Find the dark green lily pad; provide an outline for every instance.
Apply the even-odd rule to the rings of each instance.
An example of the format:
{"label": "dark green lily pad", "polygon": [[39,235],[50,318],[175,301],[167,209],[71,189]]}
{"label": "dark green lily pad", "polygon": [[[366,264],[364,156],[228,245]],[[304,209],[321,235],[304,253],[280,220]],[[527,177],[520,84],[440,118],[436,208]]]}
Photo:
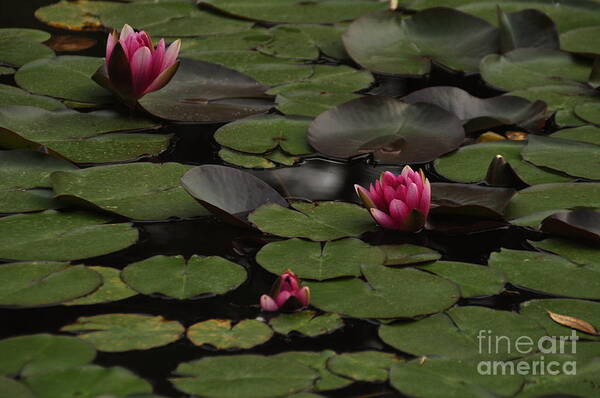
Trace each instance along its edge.
{"label": "dark green lily pad", "polygon": [[374,266],[362,266],[362,272],[367,281],[356,278],[321,282],[307,283],[311,291],[311,305],[326,311],[339,313],[359,318],[409,318],[442,311],[453,305],[458,300],[460,293],[458,287],[446,279],[418,270],[410,268],[395,269],[390,267]]}
{"label": "dark green lily pad", "polygon": [[251,78],[243,74],[216,64],[190,59],[183,59],[179,68],[173,79],[162,89],[144,96],[139,102],[144,109],[155,116],[168,120],[180,122],[224,122],[239,119],[250,115],[267,112],[273,105],[270,97],[265,94],[266,88]]}
{"label": "dark green lily pad", "polygon": [[360,98],[360,95],[349,93],[335,93],[307,90],[292,90],[280,92],[277,96],[275,102],[279,111],[288,115],[300,115],[314,117],[332,108],[351,100]]}
{"label": "dark green lily pad", "polygon": [[399,245],[381,245],[377,247],[383,251],[385,255],[384,265],[388,266],[405,265],[416,264],[425,262],[436,261],[441,257],[441,254],[429,248],[410,244],[401,244]]}
{"label": "dark green lily pad", "polygon": [[564,51],[581,54],[597,55],[600,54],[600,47],[596,39],[600,33],[600,28],[596,26],[592,27],[585,27],[577,29],[574,29],[564,33],[560,36],[561,48]]}
{"label": "dark green lily pad", "polygon": [[34,95],[16,87],[2,84],[0,84],[0,106],[2,107],[14,105],[33,106],[49,110],[53,110],[66,109],[66,107],[58,100],[48,97]]}
{"label": "dark green lily pad", "polygon": [[89,168],[77,171],[67,172],[55,172],[51,178],[56,197],[83,200],[86,204],[136,220],[162,220],[170,218],[190,218],[209,214],[206,210],[185,192],[180,182],[181,177],[193,167],[175,163],[133,163]]}
{"label": "dark green lily pad", "polygon": [[505,279],[501,272],[494,268],[461,262],[442,261],[438,261],[433,263],[420,266],[418,267],[422,269],[446,278],[457,284],[461,292],[461,297],[466,298],[498,294],[504,289]]}
{"label": "dark green lily pad", "polygon": [[9,75],[11,75],[15,73],[15,69],[11,68],[12,67],[0,66],[0,76]]}
{"label": "dark green lily pad", "polygon": [[591,265],[579,265],[556,255],[537,252],[503,249],[498,253],[491,253],[489,264],[503,271],[509,283],[520,287],[553,295],[579,298],[600,299],[600,280],[599,276],[600,269],[597,264]]}
{"label": "dark green lily pad", "polygon": [[16,398],[34,398],[33,393],[23,384],[15,380],[2,376],[0,376],[0,389],[5,397]]}
{"label": "dark green lily pad", "polygon": [[351,380],[338,376],[329,371],[326,365],[328,360],[336,356],[335,352],[330,350],[326,350],[318,352],[296,351],[288,351],[275,356],[279,358],[284,358],[292,362],[296,361],[309,367],[319,373],[319,379],[313,384],[316,391],[324,391],[338,389],[346,386],[352,383]]}
{"label": "dark green lily pad", "polygon": [[535,242],[529,242],[535,247],[558,255],[567,259],[576,264],[593,266],[597,263],[597,259],[600,254],[600,249],[589,243],[563,239],[544,239],[546,240]]}
{"label": "dark green lily pad", "polygon": [[375,223],[365,209],[354,204],[339,202],[319,202],[311,203],[297,202],[292,204],[293,211],[277,204],[270,204],[264,205],[250,214],[249,221],[263,232],[279,236],[290,237],[301,237],[316,241],[325,241],[348,237],[360,236],[364,233],[375,229]]}
{"label": "dark green lily pad", "polygon": [[187,38],[182,41],[181,46],[180,55],[184,58],[194,58],[194,55],[200,55],[204,53],[227,51],[247,51],[254,50],[258,45],[266,43],[272,39],[272,35],[268,29],[254,27],[254,28],[249,30],[235,33],[223,34],[198,38]]}
{"label": "dark green lily pad", "polygon": [[379,248],[372,246],[357,239],[348,238],[331,242],[327,242],[323,245],[318,242],[313,242],[300,239],[293,239],[271,243],[263,247],[256,255],[256,260],[259,264],[270,272],[279,275],[291,268],[299,278],[315,279],[320,281],[345,276],[361,276],[361,265],[381,265],[384,261],[384,254]]}
{"label": "dark green lily pad", "polygon": [[503,12],[499,4],[498,13],[498,22],[500,29],[500,47],[502,54],[518,48],[539,48],[560,50],[559,37],[553,20],[544,13],[538,10],[532,9],[527,9],[511,13],[507,13]]}
{"label": "dark green lily pad", "polygon": [[[521,336],[527,336],[535,342],[547,333],[536,321],[513,312],[496,310],[478,306],[463,306],[453,308],[447,312],[434,315],[417,321],[397,323],[379,326],[379,337],[386,343],[401,351],[420,356],[441,356],[447,358],[458,359],[475,358],[482,359],[507,360],[521,355],[516,349],[516,339]],[[496,336],[506,336],[509,340],[508,344],[504,338],[501,344],[496,345]]]}
{"label": "dark green lily pad", "polygon": [[167,320],[161,316],[155,316],[136,314],[105,314],[88,317],[79,317],[75,323],[61,327],[61,331],[76,333],[79,338],[92,344],[100,351],[111,352],[120,352],[134,350],[143,350],[168,344],[177,340],[181,337],[185,329],[179,322]]}
{"label": "dark green lily pad", "polygon": [[42,58],[47,58],[54,57],[54,51],[41,43],[49,39],[51,35],[44,31],[33,29],[11,28],[0,29],[0,62],[15,66],[21,66],[29,62]]}
{"label": "dark green lily pad", "polygon": [[402,361],[393,354],[376,351],[361,351],[353,353],[345,353],[331,358],[327,363],[327,368],[334,373],[351,379],[356,381],[371,382],[383,382],[387,381],[389,374],[389,369],[395,364]]}
{"label": "dark green lily pad", "polygon": [[243,0],[202,0],[198,4],[215,8],[220,11],[237,16],[259,21],[278,23],[293,23],[297,24],[308,23],[331,23],[354,19],[366,13],[386,8],[384,4],[366,0],[319,0],[308,2],[304,2],[296,0],[255,0],[250,3]]}
{"label": "dark green lily pad", "polygon": [[309,337],[314,337],[325,334],[331,333],[343,327],[344,323],[342,319],[338,314],[328,313],[317,315],[316,311],[307,310],[289,313],[281,313],[276,317],[271,319],[269,323],[276,332],[287,335],[292,332],[296,332]]}
{"label": "dark green lily pad", "polygon": [[588,143],[600,145],[600,127],[586,125],[586,126],[564,129],[558,131],[550,135],[553,138],[559,138]]}
{"label": "dark green lily pad", "polygon": [[267,91],[268,94],[275,94],[298,91],[312,91],[332,93],[349,93],[368,88],[374,81],[373,75],[369,72],[364,70],[359,70],[343,65],[336,66],[322,65],[314,65],[314,73],[308,77],[294,82],[287,83],[274,87]]}
{"label": "dark green lily pad", "polygon": [[104,62],[103,58],[65,55],[51,58],[37,60],[29,63],[20,68],[15,75],[15,80],[20,87],[32,93],[50,96],[83,103],[96,104],[105,104],[114,102],[112,95],[93,81],[91,77]]}
{"label": "dark green lily pad", "polygon": [[318,373],[306,366],[298,362],[275,356],[243,355],[231,356],[209,357],[189,362],[179,364],[175,372],[179,377],[170,379],[177,389],[186,393],[200,395],[204,397],[225,398],[232,398],[242,396],[249,398],[273,398],[287,395],[310,388],[318,377]]}
{"label": "dark green lily pad", "polygon": [[102,277],[97,273],[81,265],[75,266],[70,266],[66,263],[48,262],[20,262],[0,266],[0,278],[3,282],[0,288],[0,306],[31,307],[53,305],[87,295],[97,289],[102,283]]}
{"label": "dark green lily pad", "polygon": [[260,115],[239,120],[228,124],[218,129],[214,136],[216,141],[220,144],[238,151],[258,154],[271,151],[279,147],[288,154],[295,155],[301,155],[313,152],[306,140],[306,133],[311,119],[303,117],[285,116],[274,114],[267,115]]}
{"label": "dark green lily pad", "polygon": [[187,329],[187,336],[194,344],[199,346],[208,345],[212,346],[219,350],[231,350],[248,349],[267,342],[273,336],[273,332],[269,326],[264,323],[257,320],[249,319],[243,320],[233,325],[231,320],[219,319],[212,319],[194,324]]}
{"label": "dark green lily pad", "polygon": [[227,164],[246,168],[265,169],[278,167],[277,165],[266,157],[262,155],[256,155],[235,151],[225,148],[218,151],[219,158]]}
{"label": "dark green lily pad", "polygon": [[391,11],[370,14],[360,18],[350,25],[343,38],[346,49],[354,61],[372,72],[413,76],[419,76],[430,72],[434,62],[455,71],[472,72],[479,72],[479,61],[486,55],[499,52],[499,34],[498,29],[482,19],[449,8],[437,7],[422,11],[411,17]]}
{"label": "dark green lily pad", "polygon": [[576,106],[574,110],[575,114],[580,118],[585,121],[596,125],[600,124],[600,103],[587,103],[581,104]]}
{"label": "dark green lily pad", "polygon": [[581,208],[570,211],[559,212],[548,217],[543,220],[540,227],[540,231],[550,234],[575,239],[579,241],[600,244],[600,212],[594,211],[589,209]]}
{"label": "dark green lily pad", "polygon": [[172,135],[150,134],[131,133],[134,131],[144,129],[156,129],[158,125],[146,119],[124,117],[113,111],[99,111],[84,113],[68,110],[48,111],[34,107],[13,106],[0,108],[0,145],[10,148],[42,149],[55,156],[66,158],[77,163],[99,163],[132,160],[149,155],[156,155],[167,149]]}
{"label": "dark green lily pad", "polygon": [[480,182],[485,179],[488,167],[496,155],[501,155],[524,182],[530,185],[569,181],[568,177],[551,173],[523,161],[521,153],[526,144],[517,141],[504,140],[465,146],[453,153],[435,160],[435,168],[437,172],[450,180],[467,183]]}
{"label": "dark green lily pad", "polygon": [[0,349],[3,354],[0,360],[0,375],[28,377],[35,374],[59,370],[89,363],[96,357],[96,351],[92,345],[73,337],[45,334],[36,334],[7,338],[0,341]]}
{"label": "dark green lily pad", "polygon": [[111,219],[104,216],[81,212],[75,212],[63,213],[52,210],[39,213],[21,214],[0,218],[0,234],[3,238],[0,244],[0,258],[20,260],[48,260],[63,261],[80,259],[98,256],[114,252],[128,247],[136,242],[138,238],[138,231],[129,223],[107,224]]}
{"label": "dark green lily pad", "polygon": [[530,102],[522,98],[504,95],[485,99],[480,99],[457,87],[445,86],[438,86],[418,90],[402,98],[402,101],[409,103],[423,102],[436,105],[456,115],[462,122],[467,132],[479,131],[503,125],[518,125],[526,127],[534,126],[545,118],[546,106],[542,101]]}
{"label": "dark green lily pad", "polygon": [[214,294],[223,294],[237,287],[245,281],[246,275],[245,269],[237,264],[220,257],[214,256],[204,257],[195,255],[187,260],[182,256],[169,256],[158,255],[127,266],[122,272],[121,277],[129,286],[140,293],[148,295],[158,293],[178,299],[187,299],[201,295]]}
{"label": "dark green lily pad", "polygon": [[96,272],[102,276],[103,283],[97,290],[90,294],[74,300],[63,303],[65,305],[88,305],[118,301],[131,297],[137,294],[137,292],[127,286],[121,279],[120,274],[120,270],[111,267],[91,266],[87,268]]}
{"label": "dark green lily pad", "polygon": [[102,30],[103,26],[98,17],[100,13],[118,6],[118,3],[106,1],[96,1],[80,0],[76,1],[62,0],[56,3],[39,8],[35,12],[35,17],[47,24],[56,28],[78,31],[83,30]]}
{"label": "dark green lily pad", "polygon": [[446,214],[462,216],[470,216],[500,219],[504,218],[505,210],[516,191],[509,188],[488,187],[471,184],[441,183],[431,183],[432,199],[432,203],[438,206],[432,208],[432,213],[439,214]]}
{"label": "dark green lily pad", "polygon": [[348,158],[369,153],[373,154],[375,160],[387,163],[399,164],[427,162],[455,149],[464,141],[464,130],[461,122],[456,116],[434,105],[421,103],[408,104],[389,97],[368,96],[345,103],[319,115],[310,125],[308,139],[310,145],[323,154],[340,158]]}
{"label": "dark green lily pad", "polygon": [[125,397],[131,394],[142,393],[149,393],[153,390],[151,384],[140,378],[127,369],[119,367],[106,368],[95,365],[85,365],[52,372],[34,375],[25,379],[25,384],[33,391],[35,398],[53,398],[64,397],[95,398],[102,396],[108,396]]}

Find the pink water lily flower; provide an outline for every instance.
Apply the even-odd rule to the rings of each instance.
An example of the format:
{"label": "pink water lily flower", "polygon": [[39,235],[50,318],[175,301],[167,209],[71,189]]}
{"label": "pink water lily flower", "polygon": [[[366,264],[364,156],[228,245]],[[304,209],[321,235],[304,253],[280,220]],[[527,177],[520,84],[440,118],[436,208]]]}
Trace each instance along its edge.
{"label": "pink water lily flower", "polygon": [[421,170],[416,172],[406,165],[399,176],[389,172],[384,172],[375,184],[371,184],[368,190],[358,185],[355,185],[356,192],[363,203],[369,210],[372,216],[378,224],[385,228],[413,232],[422,228],[425,224],[431,205],[431,186]]}
{"label": "pink water lily flower", "polygon": [[310,302],[310,292],[308,287],[302,287],[297,277],[293,272],[288,270],[280,276],[274,285],[272,291],[271,296],[265,294],[260,297],[260,304],[263,311],[293,310],[308,306]]}
{"label": "pink water lily flower", "polygon": [[94,78],[97,82],[113,91],[130,105],[146,94],[161,89],[171,80],[180,65],[177,60],[181,43],[178,39],[167,48],[162,38],[155,47],[149,35],[145,31],[135,32],[130,25],[125,25],[119,35],[114,31],[108,35],[106,50],[106,61],[101,71],[97,72]]}

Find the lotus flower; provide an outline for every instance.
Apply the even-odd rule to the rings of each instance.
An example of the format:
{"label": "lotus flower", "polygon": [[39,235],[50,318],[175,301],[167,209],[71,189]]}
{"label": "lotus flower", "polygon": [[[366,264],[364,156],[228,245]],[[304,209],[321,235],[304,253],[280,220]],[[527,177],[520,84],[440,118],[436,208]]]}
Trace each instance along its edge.
{"label": "lotus flower", "polygon": [[423,227],[429,213],[431,202],[431,189],[430,184],[420,169],[417,173],[406,165],[399,176],[389,172],[384,172],[374,185],[370,184],[369,191],[359,185],[355,185],[356,192],[364,204],[369,210],[375,221],[384,228],[414,232]]}
{"label": "lotus flower", "polygon": [[105,65],[99,69],[94,76],[94,80],[106,88],[114,92],[130,106],[147,93],[159,90],[169,82],[179,67],[179,62],[177,58],[180,48],[180,40],[176,40],[166,49],[164,38],[160,40],[155,48],[149,35],[145,31],[135,32],[131,26],[125,24],[119,36],[115,30],[109,34],[106,49],[106,58]]}
{"label": "lotus flower", "polygon": [[261,307],[263,311],[292,310],[307,306],[310,304],[310,292],[308,287],[301,287],[298,279],[294,273],[288,270],[280,276],[274,285],[272,291],[271,296],[267,295],[262,295],[260,299]]}

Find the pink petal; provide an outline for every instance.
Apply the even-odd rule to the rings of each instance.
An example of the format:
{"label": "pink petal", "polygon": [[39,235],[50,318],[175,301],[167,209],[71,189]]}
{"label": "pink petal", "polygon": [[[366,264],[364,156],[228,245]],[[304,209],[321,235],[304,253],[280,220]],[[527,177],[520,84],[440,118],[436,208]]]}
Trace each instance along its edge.
{"label": "pink petal", "polygon": [[427,217],[429,213],[431,202],[431,187],[429,181],[430,180],[425,180],[423,191],[422,191],[419,205],[418,207],[424,216]]}
{"label": "pink petal", "polygon": [[[384,199],[386,204],[389,205],[389,204],[395,197],[396,193],[393,187],[389,186],[384,186],[383,192],[384,194]],[[387,210],[387,205],[386,208]]]}
{"label": "pink petal", "polygon": [[400,200],[396,199],[390,203],[390,217],[395,220],[398,224],[402,224],[408,215],[410,210],[405,203]]}
{"label": "pink petal", "polygon": [[277,311],[279,307],[276,303],[270,296],[266,295],[262,295],[260,299],[260,303],[262,311]]}
{"label": "pink petal", "polygon": [[297,278],[294,273],[288,272],[286,272],[279,277],[281,278],[280,289],[282,291],[290,291],[294,292],[294,291],[298,290],[299,286]]}
{"label": "pink petal", "polygon": [[165,43],[163,38],[158,43],[156,49],[153,53],[152,66],[152,75],[154,78],[159,76],[162,71],[163,71],[162,66],[164,61],[165,51]]}
{"label": "pink petal", "polygon": [[409,176],[413,171],[411,167],[407,165],[403,168],[403,169],[401,173],[401,177],[402,175],[405,179],[408,178],[409,178]]}
{"label": "pink petal", "polygon": [[419,192],[421,192],[423,188],[423,179],[420,173],[416,172],[412,175],[411,179],[416,185]]}
{"label": "pink petal", "polygon": [[396,190],[395,198],[404,201],[406,200],[407,188],[407,186],[403,184],[401,186],[400,184]]}
{"label": "pink petal", "polygon": [[396,180],[396,176],[392,173],[388,171],[385,171],[381,176],[381,181],[383,185],[388,185],[394,187],[395,187],[397,183]]}
{"label": "pink petal", "polygon": [[135,34],[135,32],[133,28],[130,25],[126,24],[125,24],[122,29],[120,34],[119,41],[122,41],[126,39],[133,34]]}
{"label": "pink petal", "polygon": [[134,95],[141,96],[152,81],[151,78],[151,69],[152,55],[149,48],[145,47],[140,47],[135,53],[130,62]]}
{"label": "pink petal", "polygon": [[151,49],[152,50],[154,50],[154,46],[153,45],[152,40],[148,34],[144,31],[142,31],[138,33],[138,38],[141,42],[142,45],[147,47]]}
{"label": "pink petal", "polygon": [[414,209],[415,207],[416,209],[419,204],[419,200],[420,196],[416,185],[417,184],[411,183],[408,188],[405,202],[409,209]]}
{"label": "pink petal", "polygon": [[304,287],[298,291],[295,296],[299,300],[303,307],[304,306],[308,306],[310,302],[310,291],[308,287]]}
{"label": "pink petal", "polygon": [[181,42],[180,40],[176,40],[175,42],[171,43],[167,50],[166,51],[163,62],[162,69],[161,67],[162,70],[166,69],[174,64],[178,56],[180,50]]}
{"label": "pink petal", "polygon": [[373,208],[369,210],[371,211],[370,212],[375,221],[380,225],[385,228],[392,229],[397,229],[398,227],[392,218],[391,218],[385,213],[377,209]]}
{"label": "pink petal", "polygon": [[108,65],[109,61],[113,51],[118,41],[118,39],[117,35],[115,31],[112,31],[108,36],[106,48],[106,55],[105,60]]}
{"label": "pink petal", "polygon": [[368,208],[376,207],[376,206],[374,202],[371,198],[371,193],[361,186],[356,184],[354,186],[357,195],[365,207]]}
{"label": "pink petal", "polygon": [[278,306],[278,307],[282,307],[293,294],[289,291],[281,291],[277,296],[275,299],[275,301]]}

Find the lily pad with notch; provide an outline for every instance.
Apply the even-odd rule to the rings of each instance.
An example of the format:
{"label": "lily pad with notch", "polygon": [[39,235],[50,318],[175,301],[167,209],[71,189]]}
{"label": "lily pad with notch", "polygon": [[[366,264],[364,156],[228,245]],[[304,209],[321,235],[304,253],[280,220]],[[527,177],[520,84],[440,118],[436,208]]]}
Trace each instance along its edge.
{"label": "lily pad with notch", "polygon": [[329,359],[327,363],[327,368],[332,372],[341,376],[349,378],[356,381],[369,382],[384,382],[388,380],[390,368],[397,363],[403,361],[395,355],[391,353],[376,351],[359,351],[357,352],[339,354]]}
{"label": "lily pad with notch", "polygon": [[346,378],[341,377],[331,372],[326,365],[328,360],[335,357],[336,353],[331,350],[325,350],[317,352],[299,351],[290,351],[281,353],[275,356],[281,358],[285,358],[289,361],[295,361],[301,363],[319,373],[319,378],[314,384],[314,389],[317,391],[323,391],[339,389],[344,387],[352,383],[352,381]]}
{"label": "lily pad with notch", "polygon": [[281,334],[287,335],[292,332],[296,332],[309,337],[314,337],[331,333],[343,327],[344,323],[343,319],[337,314],[329,313],[319,314],[315,311],[309,310],[305,310],[291,313],[281,313],[276,317],[271,319],[269,322],[273,330]]}
{"label": "lily pad with notch", "polygon": [[0,106],[2,107],[15,105],[26,106],[33,106],[48,110],[55,110],[66,109],[66,107],[63,103],[56,99],[48,97],[31,94],[17,87],[1,84],[0,85]]}
{"label": "lily pad with notch", "polygon": [[233,325],[231,320],[221,319],[211,319],[194,324],[187,329],[187,337],[197,346],[209,345],[214,347],[218,350],[231,350],[248,349],[265,343],[273,337],[273,332],[269,326],[260,321],[252,319],[243,320]]}
{"label": "lily pad with notch", "polygon": [[0,29],[0,63],[18,67],[38,59],[55,57],[52,49],[41,43],[48,40],[51,36],[49,33],[35,29],[11,28]]}
{"label": "lily pad with notch", "polygon": [[99,266],[88,266],[87,268],[92,270],[101,275],[103,283],[97,290],[85,296],[69,301],[63,303],[63,305],[90,305],[102,303],[113,302],[123,300],[138,294],[136,291],[128,287],[122,280],[120,276],[121,271],[115,268]]}
{"label": "lily pad with notch", "polygon": [[314,117],[334,107],[352,100],[360,98],[358,94],[339,92],[341,93],[334,93],[323,91],[318,91],[302,89],[303,90],[292,90],[280,92],[275,99],[277,110],[287,115],[301,115],[309,117]]}
{"label": "lily pad with notch", "polygon": [[461,293],[461,297],[466,298],[495,295],[503,291],[506,281],[504,275],[497,269],[480,265],[461,262],[447,261],[437,261],[432,263],[418,266],[419,268],[451,280],[459,286]]}
{"label": "lily pad with notch", "polygon": [[368,88],[374,81],[373,75],[369,71],[355,69],[345,65],[334,66],[326,65],[313,65],[314,73],[308,77],[300,80],[282,84],[272,88],[267,91],[268,94],[275,94],[298,91],[312,91],[332,93],[349,93]]}
{"label": "lily pad with notch", "polygon": [[441,258],[441,254],[434,250],[426,247],[410,244],[405,244],[393,245],[390,244],[386,245],[379,245],[378,248],[384,252],[385,256],[384,265],[388,266],[411,265],[435,261]]}

